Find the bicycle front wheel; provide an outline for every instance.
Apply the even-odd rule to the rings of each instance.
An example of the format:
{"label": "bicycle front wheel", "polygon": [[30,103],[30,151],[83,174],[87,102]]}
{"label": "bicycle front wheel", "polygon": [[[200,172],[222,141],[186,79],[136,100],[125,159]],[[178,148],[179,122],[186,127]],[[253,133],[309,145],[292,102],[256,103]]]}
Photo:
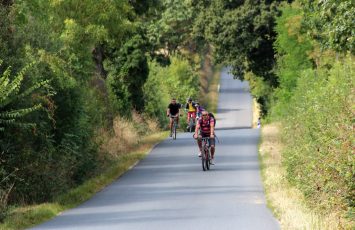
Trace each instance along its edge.
{"label": "bicycle front wheel", "polygon": [[176,123],[174,123],[173,132],[173,139],[176,139],[176,134],[177,130],[176,132],[177,127],[176,129]]}
{"label": "bicycle front wheel", "polygon": [[210,162],[211,156],[210,158],[210,153],[209,149],[206,149],[206,161],[205,159],[206,169],[209,170],[210,170]]}
{"label": "bicycle front wheel", "polygon": [[206,160],[205,149],[203,149],[202,153],[203,153],[201,158],[202,166],[203,171],[206,171],[207,170],[206,165]]}

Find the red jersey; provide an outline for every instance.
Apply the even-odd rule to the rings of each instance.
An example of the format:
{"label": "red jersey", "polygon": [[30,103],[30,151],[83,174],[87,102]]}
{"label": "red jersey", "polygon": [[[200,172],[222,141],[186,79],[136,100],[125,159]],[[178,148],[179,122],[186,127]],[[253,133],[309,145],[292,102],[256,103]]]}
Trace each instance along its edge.
{"label": "red jersey", "polygon": [[211,133],[211,126],[214,126],[215,125],[215,121],[213,117],[207,116],[209,117],[205,120],[202,118],[199,119],[200,129],[201,129],[201,133],[205,135],[210,135]]}

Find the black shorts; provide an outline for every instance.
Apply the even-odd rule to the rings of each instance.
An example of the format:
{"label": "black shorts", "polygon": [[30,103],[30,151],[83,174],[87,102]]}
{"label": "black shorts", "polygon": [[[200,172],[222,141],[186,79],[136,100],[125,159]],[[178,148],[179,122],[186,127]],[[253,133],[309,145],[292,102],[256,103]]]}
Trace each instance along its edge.
{"label": "black shorts", "polygon": [[[209,145],[211,146],[215,146],[215,138],[209,138]],[[202,138],[206,137],[210,137],[210,134],[207,134],[201,133]]]}

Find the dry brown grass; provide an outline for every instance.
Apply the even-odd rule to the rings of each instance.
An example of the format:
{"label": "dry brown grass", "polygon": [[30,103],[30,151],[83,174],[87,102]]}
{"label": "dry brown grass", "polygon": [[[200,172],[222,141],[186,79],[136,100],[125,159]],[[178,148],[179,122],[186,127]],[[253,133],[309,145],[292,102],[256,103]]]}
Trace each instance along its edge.
{"label": "dry brown grass", "polygon": [[[124,154],[135,149],[137,145],[144,137],[140,134],[143,128],[145,132],[151,134],[159,131],[159,126],[157,120],[145,118],[141,115],[136,112],[132,112],[132,121],[118,116],[114,119],[113,124],[113,132],[105,129],[101,129],[97,132],[97,136],[96,141],[100,146],[100,151],[103,159],[113,159],[122,154]],[[141,128],[139,130],[137,126]]]}
{"label": "dry brown grass", "polygon": [[146,121],[148,128],[151,133],[155,133],[159,131],[160,131],[159,126],[159,124],[157,120],[153,119],[147,119]]}
{"label": "dry brown grass", "polygon": [[252,127],[255,128],[257,127],[258,120],[260,116],[260,106],[257,102],[255,98],[253,98],[253,116]]}
{"label": "dry brown grass", "polygon": [[135,130],[133,123],[125,119],[120,117],[116,117],[113,122],[113,133],[111,133],[105,129],[101,129],[98,134],[101,140],[100,149],[101,154],[108,154],[110,158],[114,158],[123,153],[129,151],[132,145],[138,143],[138,135]]}
{"label": "dry brown grass", "polygon": [[211,59],[212,58],[210,54],[206,54],[204,57],[204,62],[201,69],[199,70],[200,80],[200,90],[199,101],[201,105],[205,107],[209,111],[216,113],[217,112],[218,94],[219,96],[218,87],[220,79],[220,67],[218,66],[213,66]]}
{"label": "dry brown grass", "polygon": [[278,218],[280,222],[282,229],[319,230],[352,229],[349,225],[338,219],[336,213],[327,216],[323,216],[312,210],[306,206],[303,194],[297,189],[289,184],[289,183],[286,179],[286,171],[280,162],[282,161],[281,157],[282,145],[280,141],[280,124],[269,124],[262,127],[262,143],[260,147],[260,154],[262,161],[262,168],[263,180],[266,192],[268,203]]}

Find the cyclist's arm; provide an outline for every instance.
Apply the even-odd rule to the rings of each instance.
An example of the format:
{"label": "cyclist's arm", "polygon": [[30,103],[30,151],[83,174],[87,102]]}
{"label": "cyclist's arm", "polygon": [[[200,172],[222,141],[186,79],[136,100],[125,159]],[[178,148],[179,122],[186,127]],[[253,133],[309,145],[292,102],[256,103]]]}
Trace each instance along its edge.
{"label": "cyclist's arm", "polygon": [[195,134],[194,135],[197,139],[198,135],[198,132],[200,128],[200,124],[198,121],[195,128]]}
{"label": "cyclist's arm", "polygon": [[215,126],[213,125],[215,124],[214,121],[212,126],[211,124],[211,133],[210,137],[214,137]]}
{"label": "cyclist's arm", "polygon": [[168,108],[167,111],[167,116],[171,115],[170,114],[170,108]]}

